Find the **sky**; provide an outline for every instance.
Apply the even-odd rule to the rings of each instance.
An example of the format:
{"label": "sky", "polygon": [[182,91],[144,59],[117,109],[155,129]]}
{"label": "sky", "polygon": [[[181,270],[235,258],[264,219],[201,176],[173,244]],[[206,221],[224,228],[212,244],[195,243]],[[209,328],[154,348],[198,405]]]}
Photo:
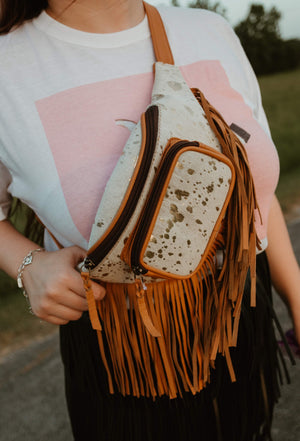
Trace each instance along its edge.
{"label": "sky", "polygon": [[[300,0],[255,0],[251,1],[247,0],[211,0],[212,5],[218,1],[227,11],[227,18],[233,27],[234,26],[245,18],[248,14],[250,3],[256,3],[263,4],[268,11],[273,5],[281,12],[282,16],[279,23],[281,35],[282,39],[296,38],[300,38]],[[171,4],[171,0],[150,0],[148,1],[154,5],[165,4]],[[179,0],[180,6],[186,6],[191,0]]]}

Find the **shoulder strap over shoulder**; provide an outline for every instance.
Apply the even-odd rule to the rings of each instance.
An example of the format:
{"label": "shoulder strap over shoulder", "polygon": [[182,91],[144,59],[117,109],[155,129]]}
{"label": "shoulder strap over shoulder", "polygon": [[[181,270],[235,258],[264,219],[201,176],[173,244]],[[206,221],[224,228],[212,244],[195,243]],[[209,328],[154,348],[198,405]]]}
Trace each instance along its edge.
{"label": "shoulder strap over shoulder", "polygon": [[174,64],[174,60],[165,29],[165,28],[160,15],[157,9],[153,6],[145,2],[144,1],[144,6],[147,16],[149,24],[156,60],[162,62],[169,64]]}

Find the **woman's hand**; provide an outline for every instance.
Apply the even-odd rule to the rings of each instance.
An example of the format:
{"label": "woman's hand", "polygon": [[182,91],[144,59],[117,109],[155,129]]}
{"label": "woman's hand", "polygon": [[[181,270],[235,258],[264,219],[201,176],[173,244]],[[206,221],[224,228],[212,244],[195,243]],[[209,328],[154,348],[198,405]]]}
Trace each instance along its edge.
{"label": "woman's hand", "polygon": [[[27,266],[23,274],[23,280],[24,286],[28,295],[33,313],[41,319],[54,324],[60,325],[68,323],[71,320],[77,320],[81,317],[82,313],[88,309],[83,282],[79,273],[75,268],[86,256],[86,252],[82,249],[76,246],[72,246],[55,252],[44,252],[35,254],[31,265]],[[105,295],[105,289],[93,281],[93,290],[96,300],[102,299]]]}

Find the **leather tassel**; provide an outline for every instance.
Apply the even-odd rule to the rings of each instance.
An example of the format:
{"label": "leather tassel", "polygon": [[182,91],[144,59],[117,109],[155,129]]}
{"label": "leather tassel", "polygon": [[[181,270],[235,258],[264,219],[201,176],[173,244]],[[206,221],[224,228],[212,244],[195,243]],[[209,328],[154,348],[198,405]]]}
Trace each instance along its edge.
{"label": "leather tassel", "polygon": [[[210,371],[219,352],[225,355],[230,375],[233,381],[235,380],[234,368],[231,361],[229,348],[236,343],[238,324],[240,309],[236,307],[236,316],[233,317],[233,303],[229,300],[225,287],[214,281],[217,271],[213,264],[213,259],[208,258],[209,263],[199,273],[186,280],[172,280],[147,284],[147,289],[143,293],[143,301],[152,324],[160,336],[155,338],[145,324],[139,296],[137,296],[135,284],[107,284],[107,293],[104,299],[98,303],[98,310],[103,324],[103,328],[108,344],[109,354],[104,354],[100,331],[98,335],[101,355],[106,368],[111,393],[117,390],[124,395],[155,397],[165,395],[174,398],[182,395],[182,391],[189,391],[194,394],[201,391],[210,380]],[[107,363],[106,357],[111,358],[111,364]],[[215,290],[215,295],[210,294]]]}
{"label": "leather tassel", "polygon": [[[215,240],[198,273],[185,280],[172,279],[146,285],[138,278],[134,284],[107,284],[107,293],[104,299],[97,304],[108,344],[109,353],[105,355],[100,331],[98,336],[101,355],[107,372],[110,392],[117,390],[124,395],[143,396],[155,398],[164,395],[174,398],[184,391],[189,391],[194,394],[201,391],[210,381],[210,374],[219,352],[225,356],[231,381],[236,380],[229,348],[237,345],[239,322],[245,282],[248,271],[250,271],[251,289],[251,306],[255,306],[256,288],[256,246],[260,244],[255,233],[254,218],[254,211],[258,210],[252,177],[250,171],[246,152],[241,142],[218,113],[206,100],[200,91],[192,90],[204,110],[209,124],[220,142],[222,150],[235,166],[236,181],[226,215],[219,231],[215,231]],[[101,327],[88,276],[83,274],[93,328],[99,331]],[[223,250],[223,265],[220,271],[216,256],[217,250]],[[109,354],[111,363],[106,362]]]}
{"label": "leather tassel", "polygon": [[81,275],[83,282],[86,294],[86,297],[88,305],[89,314],[93,329],[98,330],[96,331],[101,331],[102,329],[97,311],[97,307],[95,298],[93,292],[89,274],[88,272],[81,272]]}
{"label": "leather tassel", "polygon": [[145,298],[145,292],[147,289],[146,285],[139,279],[137,279],[135,283],[136,287],[136,292],[139,312],[145,326],[149,333],[154,337],[160,337],[161,335],[160,331],[158,331],[154,325],[149,313],[148,310]]}

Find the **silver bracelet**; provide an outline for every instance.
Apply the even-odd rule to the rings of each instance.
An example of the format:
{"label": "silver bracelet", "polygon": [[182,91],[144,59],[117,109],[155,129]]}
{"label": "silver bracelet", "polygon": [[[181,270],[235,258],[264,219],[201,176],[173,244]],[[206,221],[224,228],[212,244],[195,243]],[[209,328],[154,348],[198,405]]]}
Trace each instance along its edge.
{"label": "silver bracelet", "polygon": [[17,279],[17,284],[20,289],[22,289],[22,292],[27,301],[30,313],[34,314],[33,313],[30,303],[29,298],[24,286],[23,279],[23,274],[26,267],[32,263],[34,254],[38,252],[41,252],[46,251],[42,248],[38,248],[31,251],[25,256],[18,270]]}

